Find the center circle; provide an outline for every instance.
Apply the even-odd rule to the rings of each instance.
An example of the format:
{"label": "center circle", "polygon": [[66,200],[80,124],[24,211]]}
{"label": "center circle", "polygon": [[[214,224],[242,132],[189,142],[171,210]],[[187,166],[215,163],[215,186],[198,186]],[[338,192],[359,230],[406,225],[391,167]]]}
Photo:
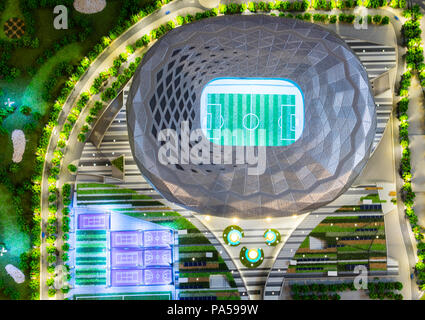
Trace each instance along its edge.
{"label": "center circle", "polygon": [[244,128],[248,130],[255,130],[258,126],[260,121],[259,120],[258,116],[252,113],[249,113],[244,116],[243,121]]}

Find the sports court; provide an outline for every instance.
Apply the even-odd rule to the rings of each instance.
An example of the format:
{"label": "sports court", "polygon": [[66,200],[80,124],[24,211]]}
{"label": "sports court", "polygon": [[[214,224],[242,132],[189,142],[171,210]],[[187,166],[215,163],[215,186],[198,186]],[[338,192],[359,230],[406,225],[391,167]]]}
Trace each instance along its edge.
{"label": "sports court", "polygon": [[72,239],[75,245],[75,251],[70,251],[70,262],[75,267],[71,285],[73,285],[72,293],[75,299],[117,299],[121,300],[168,299],[175,293],[174,280],[176,255],[174,248],[175,232],[172,230],[147,221],[135,218],[112,211],[101,212],[96,209],[83,207],[74,209],[76,214],[72,216],[71,224],[75,229],[75,238]]}
{"label": "sports court", "polygon": [[286,146],[292,144],[301,136],[304,126],[304,106],[302,92],[296,84],[290,81],[282,79],[225,78],[221,78],[212,81],[204,87],[201,97],[201,126],[204,134],[210,141],[220,145],[241,146]]}

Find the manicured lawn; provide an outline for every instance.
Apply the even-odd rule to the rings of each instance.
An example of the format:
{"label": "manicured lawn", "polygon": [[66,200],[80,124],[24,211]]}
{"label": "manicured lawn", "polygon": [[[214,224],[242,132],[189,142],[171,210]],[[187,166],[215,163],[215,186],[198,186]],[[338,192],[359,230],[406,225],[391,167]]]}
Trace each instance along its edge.
{"label": "manicured lawn", "polygon": [[136,193],[136,191],[128,189],[104,189],[97,189],[83,190],[79,188],[78,191],[78,195],[82,195],[101,194],[119,194]]}
{"label": "manicured lawn", "polygon": [[14,213],[14,209],[12,205],[12,199],[10,194],[6,188],[0,185],[0,242],[5,243],[8,252],[0,257],[0,279],[4,282],[6,287],[10,288],[19,292],[21,299],[29,299],[29,289],[28,285],[29,275],[26,273],[26,281],[21,284],[16,284],[10,276],[5,271],[5,266],[9,263],[19,268],[20,255],[30,249],[30,239],[28,235],[20,230],[16,216]]}
{"label": "manicured lawn", "polygon": [[[10,63],[20,68],[26,68],[35,64],[35,60],[48,49],[66,35],[76,33],[76,29],[60,30],[56,30],[53,26],[54,15],[52,8],[42,8],[34,11],[36,26],[36,31],[35,36],[39,38],[40,42],[40,46],[35,49],[21,48],[14,51],[11,58]],[[81,59],[98,41],[104,35],[114,26],[121,4],[117,1],[108,1],[105,9],[100,13],[92,15],[83,15],[76,12],[73,8],[69,8],[69,14],[73,13],[76,16],[83,16],[84,19],[89,21],[94,28],[87,40],[82,43],[77,44],[81,49],[72,56],[77,60]],[[3,24],[0,28],[3,30]],[[12,1],[17,3],[19,1]]]}
{"label": "manicured lawn", "polygon": [[370,194],[364,197],[361,197],[360,200],[362,201],[366,199],[367,200],[372,200],[372,203],[377,204],[381,203],[385,203],[387,201],[385,200],[380,200],[379,195],[378,193],[374,194]]}
{"label": "manicured lawn", "polygon": [[[365,218],[353,216],[328,217],[315,227],[306,239],[305,239],[293,258],[301,261],[296,267],[291,267],[291,270],[296,270],[297,273],[304,272],[325,272],[331,270],[336,270],[337,266],[339,271],[351,271],[351,264],[357,263],[356,260],[368,260],[372,257],[378,257],[385,260],[386,256],[385,231],[384,221],[382,217],[371,217]],[[325,251],[321,250],[309,249],[310,236],[320,239],[324,245],[322,249],[328,249]],[[364,263],[369,266],[371,270],[379,270],[371,265],[374,263],[371,259],[370,266],[368,262]],[[330,261],[335,261],[335,265],[330,269],[327,267]],[[321,264],[328,259],[327,265]],[[343,263],[340,261],[351,261],[348,263]],[[308,265],[302,264],[307,261]],[[314,259],[314,261],[304,259]]]}
{"label": "manicured lawn", "polygon": [[92,183],[91,183],[79,183],[77,186],[77,190],[79,190],[85,188],[116,188],[116,186],[111,184]]}
{"label": "manicured lawn", "polygon": [[334,253],[324,253],[326,254],[320,253],[297,253],[294,257],[295,259],[300,258],[298,259],[309,258],[324,258],[325,254],[329,259],[336,259],[337,257],[338,256]]}
{"label": "manicured lawn", "polygon": [[179,253],[190,252],[201,252],[214,251],[216,250],[214,246],[210,245],[205,245],[207,246],[189,246],[179,247]]}
{"label": "manicured lawn", "polygon": [[302,273],[319,272],[336,271],[337,269],[337,265],[336,263],[334,264],[301,264],[296,266],[296,273]]}
{"label": "manicured lawn", "polygon": [[77,196],[77,200],[80,201],[90,201],[109,200],[148,200],[152,199],[151,197],[146,195],[132,194],[116,194],[112,195],[93,195]]}
{"label": "manicured lawn", "polygon": [[[33,110],[44,116],[47,112],[52,104],[45,101],[42,97],[44,89],[44,84],[50,77],[53,69],[62,61],[66,61],[70,63],[77,62],[76,55],[81,55],[83,51],[80,45],[76,43],[67,46],[59,50],[58,54],[54,56],[50,59],[41,67],[23,92],[19,102],[15,105],[27,105]],[[15,112],[4,121],[3,125],[10,133],[16,128],[22,128],[28,122],[32,121],[31,117],[26,116],[16,110]]]}

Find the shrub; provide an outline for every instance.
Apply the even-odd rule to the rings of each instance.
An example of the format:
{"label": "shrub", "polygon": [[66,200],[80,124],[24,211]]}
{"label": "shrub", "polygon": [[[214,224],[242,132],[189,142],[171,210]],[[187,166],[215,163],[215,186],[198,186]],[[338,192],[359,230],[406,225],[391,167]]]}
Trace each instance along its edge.
{"label": "shrub", "polygon": [[31,114],[32,111],[30,107],[28,106],[24,106],[26,105],[19,107],[19,112],[20,112],[25,115],[27,115],[27,116]]}
{"label": "shrub", "polygon": [[50,297],[54,297],[56,294],[56,289],[50,288],[48,291],[48,296]]}
{"label": "shrub", "polygon": [[77,167],[73,164],[69,164],[68,167],[69,172],[74,173],[77,171]]}

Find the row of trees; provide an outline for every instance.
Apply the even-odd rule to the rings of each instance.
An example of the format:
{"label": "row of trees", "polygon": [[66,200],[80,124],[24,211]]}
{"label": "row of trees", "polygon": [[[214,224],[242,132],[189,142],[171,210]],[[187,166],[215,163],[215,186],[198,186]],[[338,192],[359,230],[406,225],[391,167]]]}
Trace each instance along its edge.
{"label": "row of trees", "polygon": [[[134,46],[128,46],[125,53],[119,55],[117,59],[114,60],[112,67],[108,69],[108,72],[102,72],[93,82],[92,89],[98,83],[97,79],[102,78],[102,84],[107,83],[114,74],[115,81],[112,82],[109,87],[104,87],[100,95],[101,100],[107,103],[114,99],[123,86],[130,80],[141,61],[141,57],[136,57],[134,62],[129,63],[128,68],[122,68],[123,63],[127,62],[129,55],[134,54]],[[95,121],[98,115],[104,107],[104,104],[100,101],[95,101],[93,105],[90,109],[89,115],[85,118],[86,122],[83,126],[78,136],[78,140],[83,143],[86,139],[86,135],[89,131],[91,126]]]}
{"label": "row of trees", "polygon": [[[412,9],[404,11],[403,15],[409,19],[405,23],[402,28],[404,43],[407,48],[406,60],[407,64],[407,71],[402,75],[399,88],[399,95],[401,98],[398,104],[398,117],[400,121],[399,128],[400,144],[402,148],[402,154],[400,166],[400,174],[404,181],[401,192],[402,197],[405,207],[405,213],[409,220],[413,232],[417,241],[417,249],[418,261],[415,266],[415,271],[418,278],[418,283],[421,289],[425,291],[425,252],[424,231],[418,223],[418,218],[414,209],[414,204],[415,194],[412,189],[411,181],[412,177],[411,169],[410,154],[408,130],[409,126],[407,113],[409,104],[408,90],[411,84],[411,79],[416,73],[423,80],[422,74],[425,68],[424,63],[422,44],[420,37],[421,33],[420,22],[422,15],[417,4]],[[375,294],[375,296],[383,295],[382,291]]]}
{"label": "row of trees", "polygon": [[[291,291],[291,295],[294,300],[322,300],[335,299],[339,301],[340,297],[337,292],[352,291],[358,290],[354,287],[354,283],[340,282],[342,283],[324,284],[319,284],[315,283],[302,285],[294,284],[290,286]],[[370,299],[383,299],[385,298],[398,300],[402,300],[403,296],[400,294],[393,291],[402,291],[403,285],[399,282],[392,282],[388,281],[384,282],[374,281],[376,282],[369,282],[367,288]]]}
{"label": "row of trees", "polygon": [[317,10],[324,10],[329,11],[335,9],[350,9],[359,6],[363,6],[367,8],[376,8],[390,6],[393,8],[406,8],[406,0],[393,0],[389,1],[385,0],[316,0],[309,1],[307,0],[297,1],[281,1],[277,0],[272,2],[251,2],[239,4],[231,3],[227,5],[222,5],[219,7],[220,13],[226,14],[227,13],[233,14],[242,12],[247,9],[251,12],[255,12],[259,11],[264,12],[269,12],[272,10],[277,10],[283,12],[287,12],[291,11],[298,12],[303,12],[310,8]]}

